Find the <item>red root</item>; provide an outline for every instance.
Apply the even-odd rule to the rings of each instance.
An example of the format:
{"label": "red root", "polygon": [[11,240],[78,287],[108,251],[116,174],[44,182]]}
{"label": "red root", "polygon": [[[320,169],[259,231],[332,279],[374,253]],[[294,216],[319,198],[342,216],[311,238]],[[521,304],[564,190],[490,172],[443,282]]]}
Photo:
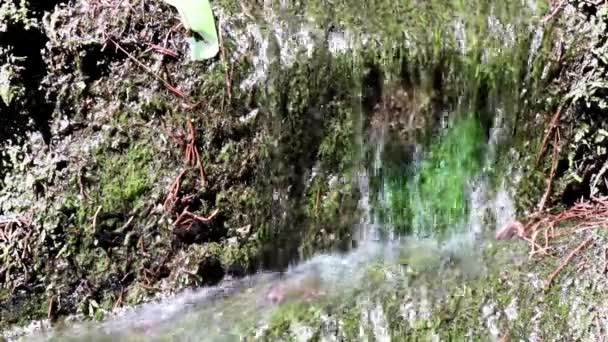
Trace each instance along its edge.
{"label": "red root", "polygon": [[196,146],[195,134],[195,130],[191,120],[189,120],[188,125],[190,133],[189,134],[188,144],[186,148],[186,154],[185,159],[187,164],[198,167],[200,173],[202,185],[206,185],[206,176],[200,159],[200,155]]}
{"label": "red root", "polygon": [[503,240],[512,238],[515,235],[520,238],[527,238],[527,234],[526,234],[524,225],[518,221],[512,221],[496,232],[495,237],[498,240]]}
{"label": "red root", "polygon": [[215,218],[219,214],[219,210],[217,208],[209,217],[203,217],[195,214],[189,211],[187,206],[182,213],[177,219],[173,225],[177,227],[179,226],[186,227],[186,229],[190,229],[195,222],[208,222]]}

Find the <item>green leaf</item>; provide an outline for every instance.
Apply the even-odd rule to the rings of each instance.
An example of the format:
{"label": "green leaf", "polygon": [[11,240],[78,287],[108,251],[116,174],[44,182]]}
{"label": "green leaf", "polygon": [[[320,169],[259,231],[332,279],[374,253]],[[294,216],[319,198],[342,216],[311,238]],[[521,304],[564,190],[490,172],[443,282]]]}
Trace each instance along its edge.
{"label": "green leaf", "polygon": [[167,3],[175,7],[180,14],[184,27],[197,33],[199,37],[191,37],[189,41],[191,52],[191,59],[197,61],[215,57],[219,51],[219,42],[213,14],[209,0],[163,0]]}

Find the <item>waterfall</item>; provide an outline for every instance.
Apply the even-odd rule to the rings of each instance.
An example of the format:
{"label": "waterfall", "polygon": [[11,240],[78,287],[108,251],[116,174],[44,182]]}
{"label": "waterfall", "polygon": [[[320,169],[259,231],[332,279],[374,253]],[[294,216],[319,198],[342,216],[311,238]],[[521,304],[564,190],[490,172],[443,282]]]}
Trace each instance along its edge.
{"label": "waterfall", "polygon": [[[352,104],[349,113],[357,124],[353,143],[359,147],[354,173],[360,196],[358,206],[361,216],[352,231],[357,247],[347,253],[327,252],[291,266],[282,274],[263,272],[241,279],[227,279],[215,287],[191,290],[136,308],[121,311],[102,323],[75,323],[64,331],[52,330],[40,338],[49,341],[127,339],[236,340],[245,335],[263,340],[273,318],[290,308],[289,300],[277,304],[268,300],[270,291],[279,288],[308,303],[331,301],[350,303],[358,310],[355,327],[357,339],[372,336],[379,340],[390,340],[392,326],[387,321],[391,318],[374,295],[409,286],[402,280],[417,272],[440,269],[457,254],[468,272],[482,272],[466,257],[488,226],[487,213],[499,224],[509,219],[515,211],[505,182],[496,189],[490,189],[489,180],[496,175],[487,170],[500,158],[499,148],[509,143],[508,129],[515,112],[522,110],[522,94],[532,93],[534,64],[541,54],[544,31],[533,30],[536,21],[524,19],[526,15],[537,15],[532,7],[495,1],[433,1],[423,2],[362,1],[362,11],[373,9],[387,11],[360,21],[362,13],[347,12],[348,2],[340,1],[333,5],[323,1],[313,1],[324,11],[344,15],[348,26],[337,18],[314,18],[320,8],[294,1],[268,2],[256,13],[243,12],[230,18],[222,18],[225,39],[238,43],[229,60],[238,61],[247,54],[252,54],[250,72],[239,85],[243,92],[279,87],[275,80],[285,71],[318,58],[328,58],[344,67],[354,88],[345,90]],[[317,325],[308,325],[306,320],[295,321],[287,329],[298,341],[313,335],[332,340],[344,333],[345,318],[313,310]],[[427,286],[409,302],[400,303],[399,310],[403,317],[428,315],[424,310],[413,312],[409,308],[427,300]],[[368,78],[373,71],[379,73],[380,90]],[[331,30],[319,24],[345,24],[343,30]],[[283,189],[276,189],[277,202],[286,199]],[[396,5],[387,10],[382,4]],[[218,8],[216,12],[220,18],[224,13]]]}

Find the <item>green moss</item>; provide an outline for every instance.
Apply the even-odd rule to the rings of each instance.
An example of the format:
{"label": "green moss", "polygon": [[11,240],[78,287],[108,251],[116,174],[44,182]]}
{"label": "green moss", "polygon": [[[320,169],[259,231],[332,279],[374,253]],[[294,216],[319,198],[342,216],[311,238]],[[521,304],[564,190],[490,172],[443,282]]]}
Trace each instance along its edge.
{"label": "green moss", "polygon": [[[156,205],[163,190],[154,191],[155,184],[163,175],[165,169],[181,165],[183,156],[163,151],[149,134],[122,133],[108,137],[80,179],[72,178],[65,217],[58,226],[59,236],[44,238],[45,245],[58,245],[44,256],[67,258],[75,270],[61,276],[65,285],[86,277],[94,287],[107,288],[112,280],[141,271],[167,255],[189,255],[197,265],[204,258],[218,259],[226,270],[238,265],[249,270],[258,251],[257,240],[282,246],[282,236],[292,240],[308,254],[333,246],[349,234],[356,218],[356,181],[351,168],[357,161],[360,147],[354,139],[363,129],[367,109],[362,109],[361,97],[369,92],[365,69],[378,71],[382,80],[409,83],[429,93],[429,101],[463,112],[480,112],[479,122],[484,130],[494,107],[483,103],[486,98],[505,105],[505,111],[517,112],[512,95],[521,92],[520,75],[529,46],[529,24],[539,16],[516,4],[443,0],[419,1],[333,1],[312,0],[278,12],[304,19],[311,13],[320,27],[334,26],[352,33],[355,50],[338,57],[328,55],[326,35],[320,33],[313,57],[299,55],[295,66],[283,70],[274,59],[278,42],[271,42],[268,88],[243,91],[237,86],[252,69],[250,54],[233,64],[197,64],[165,58],[166,74],[197,103],[204,101],[204,110],[182,113],[184,101],[170,94],[145,72],[135,71],[133,63],[113,63],[115,56],[102,51],[94,66],[104,70],[94,84],[89,82],[84,57],[91,43],[102,45],[93,21],[72,17],[72,8],[51,18],[54,26],[67,22],[79,30],[46,30],[58,37],[70,37],[69,42],[50,40],[48,64],[58,78],[83,80],[84,88],[50,89],[64,94],[57,102],[60,112],[78,112],[70,119],[88,120],[88,103],[109,108],[120,107],[121,112],[110,124],[116,128],[130,127],[135,117],[156,125],[150,118],[164,115],[166,120],[183,122],[183,116],[190,116],[197,122],[197,140],[210,182],[204,189],[195,189],[191,180],[184,180],[183,188],[202,196],[202,212],[218,207],[226,218],[216,227],[222,234],[199,250],[175,250],[173,234],[151,213],[140,214],[134,209]],[[409,174],[393,183],[396,193],[415,184],[416,192],[425,199],[423,210],[438,210],[440,225],[448,225],[467,210],[453,205],[462,197],[463,177],[474,173],[478,165],[469,162],[468,144],[463,159],[449,158],[447,168],[441,160],[463,146],[446,135],[447,143],[429,151],[418,180],[412,180]],[[172,15],[148,27],[146,16],[129,12],[106,21],[108,31],[124,32],[125,42],[141,32],[150,34],[145,38],[154,44],[174,25]],[[410,190],[394,197],[389,217],[407,230],[415,218],[413,213],[400,213],[413,199]],[[513,48],[504,50],[504,34],[491,32],[496,26],[486,19],[492,16],[515,27]],[[313,307],[287,316],[319,327],[319,310]],[[221,0],[227,18],[256,6]],[[125,300],[130,303],[140,302],[150,293],[137,285],[138,275]],[[390,278],[382,263],[369,270],[370,281],[377,284]],[[416,273],[425,274],[437,260],[409,258]],[[126,46],[147,66],[157,62],[157,53],[136,53],[137,46]],[[468,43],[462,48],[453,24],[456,17],[461,20]],[[120,232],[124,220],[106,214],[134,215],[132,226]],[[349,310],[348,333],[354,336],[359,317]],[[102,307],[111,306],[112,292],[95,294]],[[386,296],[386,310],[396,316],[398,303],[392,296]],[[259,109],[259,116],[246,124],[238,119],[253,109]],[[241,237],[236,230],[251,223],[252,237]],[[277,335],[283,336],[290,322],[277,320]],[[226,38],[224,49],[234,53],[236,42]],[[97,247],[102,232],[110,237],[108,245]],[[146,258],[133,246],[140,241],[145,244]],[[533,65],[537,77],[543,65],[540,56]],[[225,76],[234,66],[234,71],[231,90]],[[45,285],[54,273],[39,272]],[[405,336],[407,328],[401,322],[394,328]],[[448,192],[445,203],[431,194]],[[91,199],[80,195],[80,180]],[[372,35],[363,49],[359,37]],[[376,14],[362,20],[361,11]],[[318,175],[308,184],[313,168]],[[180,285],[197,284],[189,278]],[[48,259],[40,259],[38,264],[48,264]],[[70,210],[77,212],[74,221]],[[116,76],[107,78],[105,71]],[[279,192],[279,200],[272,199]]]}
{"label": "green moss", "polygon": [[137,207],[141,202],[143,196],[150,188],[155,177],[149,166],[153,160],[154,154],[152,148],[142,145],[133,145],[127,149],[126,153],[116,154],[112,154],[108,156],[104,156],[100,163],[99,178],[99,187],[100,191],[98,195],[99,202],[105,211],[122,210]]}
{"label": "green moss", "polygon": [[242,270],[238,273],[244,273],[249,270],[255,269],[256,265],[257,257],[259,254],[259,246],[255,241],[250,243],[232,244],[228,243],[223,246],[220,259],[225,270]]}
{"label": "green moss", "polygon": [[0,322],[0,330],[6,329],[12,326],[25,326],[31,322],[29,321],[48,314],[48,307],[49,299],[45,296],[29,296],[25,297],[22,295],[12,293],[7,290],[4,293],[0,293],[0,300],[4,306],[2,309],[2,319]]}
{"label": "green moss", "polygon": [[[95,179],[94,186],[87,191],[89,198],[80,198],[75,195],[69,196],[66,201],[66,206],[75,208],[77,221],[81,226],[88,222],[99,209],[98,213],[112,213],[129,211],[144,203],[146,199],[145,195],[150,191],[159,174],[154,170],[155,160],[154,151],[151,147],[144,145],[131,145],[123,152],[114,152],[101,148],[95,153],[98,160],[97,167],[90,179]],[[82,180],[75,177],[73,181],[75,193],[79,193]]]}
{"label": "green moss", "polygon": [[311,341],[317,341],[322,330],[321,314],[324,312],[316,306],[302,303],[292,303],[282,307],[274,313],[270,320],[269,328],[265,334],[265,338],[274,339],[298,340],[294,330],[295,327],[300,326],[310,329],[313,334]]}
{"label": "green moss", "polygon": [[354,139],[355,133],[354,120],[353,115],[349,115],[348,111],[338,108],[337,115],[333,117],[327,125],[327,134],[319,146],[319,158],[326,168],[346,171],[351,168],[355,159],[355,143]]}
{"label": "green moss", "polygon": [[353,341],[359,339],[359,330],[361,323],[361,312],[354,306],[350,307],[345,307],[343,312],[341,314],[342,319],[340,329],[343,331],[344,339]]}

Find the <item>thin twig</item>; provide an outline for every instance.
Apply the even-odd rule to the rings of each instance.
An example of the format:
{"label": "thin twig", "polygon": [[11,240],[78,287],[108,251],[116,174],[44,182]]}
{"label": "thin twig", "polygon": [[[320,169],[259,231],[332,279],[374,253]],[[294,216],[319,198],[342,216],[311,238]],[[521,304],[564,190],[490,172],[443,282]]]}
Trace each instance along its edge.
{"label": "thin twig", "polygon": [[320,199],[321,197],[321,190],[320,187],[317,191],[316,201],[315,206],[315,216],[319,216]]}
{"label": "thin twig", "polygon": [[[231,88],[231,81],[230,77],[231,77],[227,62],[223,37],[222,30],[222,24],[221,19],[218,24],[218,32],[220,47],[220,58],[225,70],[225,77],[226,91],[228,96],[228,100],[231,101],[232,97]],[[224,103],[225,101],[223,97],[221,107],[221,111],[225,110],[224,109]]]}
{"label": "thin twig", "polygon": [[149,257],[149,255],[145,250],[143,237],[140,237],[139,241],[138,242],[138,246],[140,250],[140,252],[143,256],[148,257]]}
{"label": "thin twig", "polygon": [[51,297],[49,301],[47,313],[47,316],[48,320],[51,320],[53,316],[53,309],[54,301],[54,297]]}
{"label": "thin twig", "polygon": [[164,47],[154,44],[148,43],[149,49],[150,50],[154,50],[168,56],[170,56],[175,58],[179,57],[179,54],[176,52],[168,48]]}
{"label": "thin twig", "polygon": [[575,255],[583,249],[593,240],[593,236],[590,236],[575,248],[557,268],[550,276],[547,280],[545,284],[545,289],[549,289],[554,279],[571,260]]}
{"label": "thin twig", "polygon": [[599,314],[598,313],[595,317],[596,325],[598,329],[599,337],[600,335],[600,340],[601,342],[605,342],[606,341],[606,337],[604,333],[603,334],[603,330],[600,317],[599,318]]}
{"label": "thin twig", "polygon": [[139,285],[143,288],[147,290],[152,291],[160,292],[163,290],[159,288],[147,285],[141,282],[139,282]]}
{"label": "thin twig", "polygon": [[150,67],[147,66],[136,58],[119,44],[111,38],[107,39],[114,44],[116,48],[124,53],[135,63],[143,69],[152,75],[158,80],[169,90],[181,98],[190,102],[187,95],[186,95],[171,84],[159,75],[153,71]]}
{"label": "thin twig", "polygon": [[608,247],[606,246],[604,246],[604,263],[602,269],[602,274],[606,274],[606,273],[608,270]]}
{"label": "thin twig", "polygon": [[131,216],[128,220],[120,229],[120,231],[121,231],[127,228],[132,222],[134,218],[134,216]]}
{"label": "thin twig", "polygon": [[81,196],[82,196],[88,200],[91,200],[90,196],[88,194],[85,189],[82,179],[82,174],[80,170],[78,172],[78,183]]}
{"label": "thin twig", "polygon": [[113,309],[114,311],[121,306],[122,306],[123,300],[123,298],[124,288],[121,288],[121,290],[119,294],[119,296],[113,307]]}

